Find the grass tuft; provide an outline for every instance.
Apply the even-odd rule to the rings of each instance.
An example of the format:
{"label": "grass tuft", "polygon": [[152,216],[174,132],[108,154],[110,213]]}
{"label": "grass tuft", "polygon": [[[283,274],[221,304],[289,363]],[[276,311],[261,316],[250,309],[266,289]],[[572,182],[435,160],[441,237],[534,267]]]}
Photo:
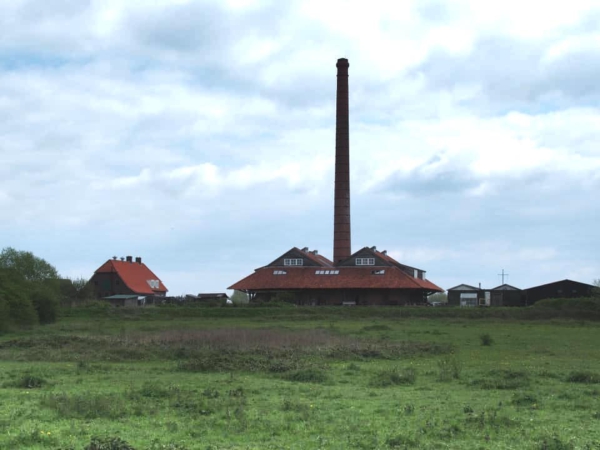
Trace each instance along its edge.
{"label": "grass tuft", "polygon": [[299,382],[322,383],[328,382],[329,378],[326,373],[322,370],[313,368],[307,368],[309,369],[304,369],[293,371],[283,376],[283,378],[289,381]]}
{"label": "grass tuft", "polygon": [[398,368],[392,368],[380,371],[371,379],[370,385],[374,387],[386,387],[396,385],[413,385],[416,381],[416,370],[409,368],[402,370]]}
{"label": "grass tuft", "polygon": [[600,383],[600,374],[594,372],[586,371],[574,371],[570,372],[565,381],[572,383],[576,383],[595,384]]}
{"label": "grass tuft", "polygon": [[449,381],[455,379],[460,379],[461,374],[462,370],[462,363],[460,359],[454,354],[450,354],[445,356],[438,360],[437,364],[439,372],[438,373],[438,381]]}
{"label": "grass tuft", "polygon": [[491,346],[494,342],[494,341],[490,334],[488,333],[484,333],[479,336],[480,340],[482,346]]}
{"label": "grass tuft", "polygon": [[477,386],[483,389],[494,390],[492,389],[505,390],[509,390],[527,387],[529,383],[529,378],[526,372],[516,371],[508,369],[503,370],[493,371],[489,372],[487,376],[482,378],[475,379],[469,383],[472,385]]}

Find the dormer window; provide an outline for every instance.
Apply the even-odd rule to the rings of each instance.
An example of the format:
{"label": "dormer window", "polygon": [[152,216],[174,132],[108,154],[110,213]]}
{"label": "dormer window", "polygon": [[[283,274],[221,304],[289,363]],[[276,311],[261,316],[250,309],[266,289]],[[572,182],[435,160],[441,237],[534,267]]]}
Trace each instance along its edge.
{"label": "dormer window", "polygon": [[364,265],[375,265],[375,259],[373,258],[356,258],[355,262],[357,266]]}
{"label": "dormer window", "polygon": [[303,259],[301,258],[289,258],[284,259],[284,265],[287,266],[302,266],[303,264]]}
{"label": "dormer window", "polygon": [[149,285],[151,289],[159,289],[159,284],[160,284],[159,280],[147,280],[147,282]]}

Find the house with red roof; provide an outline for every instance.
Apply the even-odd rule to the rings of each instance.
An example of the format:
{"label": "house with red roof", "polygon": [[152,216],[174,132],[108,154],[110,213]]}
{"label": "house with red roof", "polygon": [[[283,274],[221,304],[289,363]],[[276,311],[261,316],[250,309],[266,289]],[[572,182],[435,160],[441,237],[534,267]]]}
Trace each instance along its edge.
{"label": "house with red roof", "polygon": [[228,288],[248,293],[251,301],[269,301],[277,297],[278,293],[284,292],[295,304],[304,305],[411,305],[425,304],[429,295],[444,290],[425,278],[425,271],[402,264],[383,251],[379,251],[374,247],[365,247],[337,264],[321,255],[316,251],[294,247],[269,264],[257,269],[250,275]]}
{"label": "house with red roof", "polygon": [[161,280],[142,261],[142,257],[136,257],[135,262],[131,256],[119,260],[115,257],[107,261],[96,270],[90,281],[93,287],[96,297],[103,298],[117,296],[117,299],[122,299],[125,305],[126,297],[137,296],[151,297],[158,296],[165,296],[168,290]]}

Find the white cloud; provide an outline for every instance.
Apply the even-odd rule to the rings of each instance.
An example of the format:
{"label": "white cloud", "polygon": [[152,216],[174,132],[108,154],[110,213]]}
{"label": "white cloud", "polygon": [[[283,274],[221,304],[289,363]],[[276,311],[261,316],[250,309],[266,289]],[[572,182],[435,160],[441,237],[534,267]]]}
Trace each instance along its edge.
{"label": "white cloud", "polygon": [[[0,154],[0,231],[13,245],[40,253],[67,274],[93,270],[114,253],[129,253],[128,246],[146,258],[175,293],[219,290],[294,245],[319,245],[327,256],[330,245],[335,124],[335,63],[338,56],[350,59],[352,201],[354,242],[389,247],[402,262],[425,267],[433,282],[458,284],[479,279],[512,264],[521,286],[571,276],[590,277],[597,268],[590,249],[600,246],[592,226],[600,211],[591,198],[600,186],[600,115],[595,69],[600,59],[593,17],[600,17],[597,2],[574,0],[567,5],[557,4],[416,1],[396,3],[374,0],[366,9],[363,2],[268,2],[233,0],[226,2],[56,2],[28,0],[0,5]],[[229,255],[215,266],[209,254],[197,265],[182,266],[208,251]],[[510,239],[510,245],[493,241],[502,252],[482,244],[491,234]],[[570,248],[560,240],[566,235],[580,245]],[[78,248],[84,255],[65,255],[65,248]],[[537,264],[528,273],[526,260]]]}

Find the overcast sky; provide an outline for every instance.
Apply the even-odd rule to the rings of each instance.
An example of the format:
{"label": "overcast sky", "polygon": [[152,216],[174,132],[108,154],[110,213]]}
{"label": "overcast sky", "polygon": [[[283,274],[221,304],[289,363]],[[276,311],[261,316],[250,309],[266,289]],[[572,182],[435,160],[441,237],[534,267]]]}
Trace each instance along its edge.
{"label": "overcast sky", "polygon": [[509,274],[507,282],[521,288],[568,278],[589,283],[600,276],[600,3],[596,0],[544,1],[328,1],[42,0],[0,1],[0,246],[28,250],[50,262],[65,276],[89,278],[110,256],[140,256],[174,294],[221,291],[292,247],[308,247],[332,258],[336,59],[349,58],[351,170],[352,250],[375,245],[403,262],[426,270],[428,279],[446,289],[461,283],[499,286],[502,268]]}

